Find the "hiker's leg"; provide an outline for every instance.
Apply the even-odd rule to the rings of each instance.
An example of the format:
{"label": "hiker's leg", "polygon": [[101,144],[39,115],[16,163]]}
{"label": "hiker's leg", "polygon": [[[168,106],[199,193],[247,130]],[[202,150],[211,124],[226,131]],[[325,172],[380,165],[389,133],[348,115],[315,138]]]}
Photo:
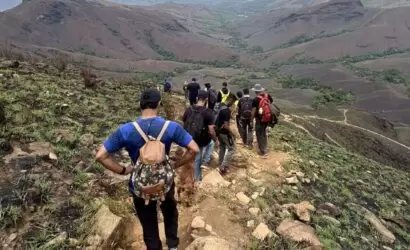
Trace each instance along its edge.
{"label": "hiker's leg", "polygon": [[206,166],[209,162],[210,162],[212,154],[213,153],[215,144],[213,140],[211,140],[211,141],[205,148],[204,156],[203,157],[203,161]]}
{"label": "hiker's leg", "polygon": [[158,225],[157,214],[156,202],[152,201],[146,206],[144,200],[135,196],[134,197],[134,203],[136,210],[137,215],[139,219],[143,229],[143,236],[145,244],[148,250],[158,250],[162,249],[162,244],[160,240],[159,233]]}
{"label": "hiker's leg", "polygon": [[261,141],[260,146],[261,154],[263,155],[267,154],[267,133],[266,128],[267,130],[267,126],[266,122],[264,125],[262,122],[261,127]]}
{"label": "hiker's leg", "polygon": [[177,247],[179,243],[178,232],[178,216],[177,203],[174,196],[175,188],[175,184],[173,184],[173,185],[168,193],[167,193],[165,201],[162,202],[160,206],[163,214],[164,219],[164,223],[166,238],[166,243],[169,249],[170,248],[175,248]]}
{"label": "hiker's leg", "polygon": [[252,146],[253,144],[253,130],[251,126],[251,121],[249,120],[246,121],[246,127],[247,125],[246,129],[247,139],[247,144],[248,146]]}
{"label": "hiker's leg", "polygon": [[194,166],[194,172],[195,180],[197,181],[201,181],[202,177],[201,172],[202,159],[203,159],[202,155],[204,148],[205,147],[200,147],[195,159]]}
{"label": "hiker's leg", "polygon": [[222,165],[226,152],[226,141],[224,139],[222,134],[218,136],[219,142],[220,142],[219,149],[219,166],[222,171],[222,168],[223,170]]}
{"label": "hiker's leg", "polygon": [[255,129],[258,147],[262,155],[265,154],[264,149],[264,134],[265,130],[263,129],[263,125],[258,118],[257,120],[256,118]]}
{"label": "hiker's leg", "polygon": [[239,119],[238,122],[238,131],[241,137],[243,144],[246,145],[246,130],[245,132],[246,127],[245,120]]}
{"label": "hiker's leg", "polygon": [[231,161],[235,152],[235,142],[233,137],[229,135],[226,135],[227,141],[228,142],[226,146],[227,150],[226,154],[223,161],[222,165],[226,170],[230,165]]}

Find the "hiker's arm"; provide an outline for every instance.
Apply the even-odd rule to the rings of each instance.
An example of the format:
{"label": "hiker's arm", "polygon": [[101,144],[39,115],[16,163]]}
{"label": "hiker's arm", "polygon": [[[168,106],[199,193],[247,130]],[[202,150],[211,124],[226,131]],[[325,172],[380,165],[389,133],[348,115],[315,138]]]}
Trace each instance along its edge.
{"label": "hiker's arm", "polygon": [[215,130],[215,125],[209,125],[208,128],[209,133],[211,137],[214,142],[218,142],[217,136]]}
{"label": "hiker's arm", "polygon": [[193,141],[195,140],[191,140],[191,142],[187,145],[187,149],[186,153],[182,156],[182,158],[175,163],[174,168],[176,169],[184,165],[185,164],[192,162],[195,158],[197,153],[199,152],[199,148],[197,144]]}
{"label": "hiker's arm", "polygon": [[110,170],[115,173],[120,174],[124,174],[125,175],[131,173],[133,169],[132,166],[129,166],[125,167],[125,172],[123,173],[122,172],[124,169],[124,167],[114,160],[113,158],[107,150],[104,145],[101,145],[98,149],[96,156],[95,155],[95,160],[105,167],[106,169]]}
{"label": "hiker's arm", "polygon": [[217,101],[215,102],[220,103],[221,103],[222,99],[222,95],[220,91],[219,90],[217,97]]}
{"label": "hiker's arm", "polygon": [[257,108],[253,107],[251,113],[251,118],[250,125],[252,129],[253,127],[253,125],[257,110]]}

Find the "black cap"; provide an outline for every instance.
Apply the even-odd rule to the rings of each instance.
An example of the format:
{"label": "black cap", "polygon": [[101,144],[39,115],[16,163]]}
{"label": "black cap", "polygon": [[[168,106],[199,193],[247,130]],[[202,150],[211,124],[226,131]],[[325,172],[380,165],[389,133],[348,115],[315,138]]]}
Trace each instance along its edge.
{"label": "black cap", "polygon": [[159,91],[155,88],[150,88],[146,89],[142,92],[140,102],[141,104],[146,103],[156,103],[160,101],[161,100],[161,96]]}
{"label": "black cap", "polygon": [[210,83],[206,83],[204,84],[206,88],[210,88],[211,86],[211,84]]}
{"label": "black cap", "polygon": [[196,78],[192,78],[192,81],[195,82],[196,82]]}
{"label": "black cap", "polygon": [[199,90],[198,93],[198,99],[204,100],[208,98],[209,94],[207,91],[203,90]]}

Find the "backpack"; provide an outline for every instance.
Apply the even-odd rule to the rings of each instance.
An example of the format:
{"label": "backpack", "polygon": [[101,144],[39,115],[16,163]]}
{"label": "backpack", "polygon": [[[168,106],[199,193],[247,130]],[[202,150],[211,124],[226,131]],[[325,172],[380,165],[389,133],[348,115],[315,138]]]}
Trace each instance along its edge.
{"label": "backpack", "polygon": [[210,89],[208,90],[209,92],[209,97],[208,101],[210,106],[214,106],[216,104],[217,100],[217,93],[214,89]]}
{"label": "backpack", "polygon": [[165,194],[171,189],[174,179],[175,173],[169,162],[165,147],[161,140],[170,122],[166,121],[161,130],[157,138],[154,138],[145,134],[137,122],[133,122],[134,126],[146,143],[141,147],[139,152],[140,154],[130,178],[130,183],[133,188],[133,192],[136,196],[145,200],[145,205],[148,205],[150,200],[156,200],[165,201]]}
{"label": "backpack", "polygon": [[184,122],[184,129],[193,137],[194,141],[198,143],[199,142],[206,136],[206,129],[204,126],[204,121],[203,112],[207,111],[204,109],[200,111],[194,109],[193,106],[190,106],[191,113],[188,115],[188,119]]}
{"label": "backpack", "polygon": [[171,90],[171,83],[167,81],[164,83],[164,92],[170,92]]}
{"label": "backpack", "polygon": [[223,104],[219,104],[221,105],[216,105],[214,109],[215,119],[216,131],[218,132],[220,129],[220,127],[218,127],[219,119],[219,115],[220,111],[228,108],[229,107]]}
{"label": "backpack", "polygon": [[259,104],[259,109],[258,111],[261,116],[261,122],[263,123],[267,123],[271,126],[273,126],[278,122],[278,118],[280,114],[280,109],[275,104],[271,103],[267,94],[266,93],[257,97],[260,99]]}
{"label": "backpack", "polygon": [[243,97],[245,98],[241,98],[239,102],[240,102],[241,111],[240,118],[241,119],[251,119],[252,109],[252,107],[253,99],[249,97]]}

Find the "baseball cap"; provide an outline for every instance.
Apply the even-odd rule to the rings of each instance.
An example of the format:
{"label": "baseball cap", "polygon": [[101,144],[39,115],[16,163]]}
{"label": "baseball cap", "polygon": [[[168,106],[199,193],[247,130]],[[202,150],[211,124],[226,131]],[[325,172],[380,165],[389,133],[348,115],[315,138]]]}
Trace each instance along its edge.
{"label": "baseball cap", "polygon": [[160,101],[161,100],[161,96],[159,91],[155,88],[150,88],[146,89],[142,92],[140,100],[140,104],[151,103],[156,103]]}
{"label": "baseball cap", "polygon": [[209,94],[207,91],[203,90],[199,90],[198,93],[198,99],[202,99],[203,100],[208,98]]}

